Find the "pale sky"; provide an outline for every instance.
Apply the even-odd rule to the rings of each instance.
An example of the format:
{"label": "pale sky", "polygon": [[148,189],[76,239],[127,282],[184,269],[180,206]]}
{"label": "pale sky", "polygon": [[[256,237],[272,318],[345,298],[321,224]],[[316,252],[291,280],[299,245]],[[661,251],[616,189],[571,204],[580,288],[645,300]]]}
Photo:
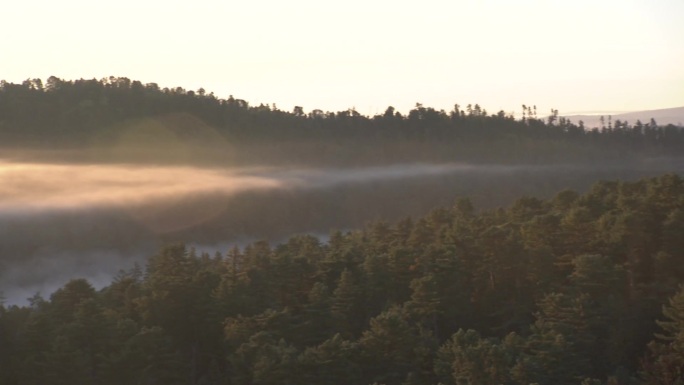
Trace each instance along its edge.
{"label": "pale sky", "polygon": [[276,1],[150,0],[85,1],[77,0],[9,0],[1,6],[0,39],[0,79],[15,82],[54,75],[64,79],[97,78],[120,76],[165,87],[204,88],[222,99],[232,95],[254,105],[275,103],[280,109],[291,110],[296,104],[310,110],[340,111],[352,107],[367,115],[382,113],[389,104],[405,113],[418,102],[439,109],[451,110],[454,104],[478,103],[492,113],[502,109],[520,115],[521,104],[537,105],[541,115],[556,107],[563,115],[591,111],[612,112],[684,106],[684,0],[568,0],[398,1],[348,0],[341,2],[305,0]]}

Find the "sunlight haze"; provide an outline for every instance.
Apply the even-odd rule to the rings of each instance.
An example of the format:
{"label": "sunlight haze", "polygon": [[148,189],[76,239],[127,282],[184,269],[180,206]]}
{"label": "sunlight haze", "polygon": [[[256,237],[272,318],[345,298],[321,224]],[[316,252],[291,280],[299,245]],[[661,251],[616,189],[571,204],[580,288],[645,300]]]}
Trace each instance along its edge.
{"label": "sunlight haze", "polygon": [[684,2],[677,0],[641,1],[484,1],[366,2],[355,0],[339,3],[298,0],[288,2],[178,1],[147,1],[91,2],[71,0],[57,2],[37,1],[4,3],[0,32],[4,36],[0,64],[0,78],[13,82],[39,77],[44,80],[52,75],[66,79],[120,76],[165,87],[202,88],[222,99],[232,95],[253,104],[274,103],[281,109],[291,111],[296,104],[310,110],[338,111],[353,107],[363,114],[382,113],[390,104],[405,113],[417,103],[449,111],[455,104],[478,103],[492,113],[502,109],[520,115],[520,104],[537,105],[542,115],[555,108],[566,114],[594,111],[629,111],[684,106],[684,23]]}

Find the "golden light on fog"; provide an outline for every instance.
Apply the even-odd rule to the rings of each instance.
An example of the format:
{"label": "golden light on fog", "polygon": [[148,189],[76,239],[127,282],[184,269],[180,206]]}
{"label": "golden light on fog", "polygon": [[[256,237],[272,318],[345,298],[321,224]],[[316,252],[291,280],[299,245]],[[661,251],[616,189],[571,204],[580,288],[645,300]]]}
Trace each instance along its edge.
{"label": "golden light on fog", "polygon": [[129,166],[121,165],[65,165],[43,164],[15,164],[0,161],[0,210],[67,208],[83,208],[91,206],[111,205],[116,206],[138,204],[148,201],[164,199],[206,192],[218,192],[230,194],[252,189],[280,187],[280,183],[275,180],[262,177],[245,175],[227,170],[218,170],[183,167]]}
{"label": "golden light on fog", "polygon": [[194,209],[182,211],[182,218],[177,218],[177,208],[184,199],[191,199],[206,194],[230,195],[250,190],[279,188],[283,183],[273,178],[248,175],[236,171],[189,167],[172,167],[117,165],[79,165],[24,163],[11,163],[0,160],[0,212],[26,212],[50,210],[83,210],[105,208],[121,208],[156,232],[174,231],[180,226],[193,226],[221,212],[221,207],[207,207],[197,204]]}
{"label": "golden light on fog", "polygon": [[156,166],[135,164],[83,164],[12,162],[0,159],[0,214],[41,213],[47,211],[116,209],[121,210],[154,232],[163,233],[192,227],[216,217],[231,203],[230,197],[242,193],[262,192],[275,189],[308,189],[327,188],[342,184],[352,184],[429,175],[433,176],[473,170],[473,166],[452,163],[448,164],[402,164],[390,166],[340,169],[326,169],[255,167],[218,168],[185,166]]}

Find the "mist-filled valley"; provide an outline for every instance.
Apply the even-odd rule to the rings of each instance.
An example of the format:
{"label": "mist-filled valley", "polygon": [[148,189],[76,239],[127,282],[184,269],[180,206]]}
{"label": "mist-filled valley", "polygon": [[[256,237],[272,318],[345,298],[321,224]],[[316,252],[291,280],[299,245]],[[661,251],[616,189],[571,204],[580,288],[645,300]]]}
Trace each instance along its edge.
{"label": "mist-filled valley", "polygon": [[263,240],[276,244],[295,234],[310,233],[325,237],[332,231],[355,229],[374,221],[395,221],[408,216],[420,216],[437,207],[449,207],[460,197],[469,197],[478,209],[488,209],[507,205],[523,196],[547,198],[564,189],[583,191],[599,179],[629,180],[683,170],[682,161],[661,159],[620,164],[596,164],[508,165],[464,163],[408,163],[361,167],[254,166],[182,165],[65,162],[62,158],[46,164],[48,156],[38,157],[39,161],[31,162],[24,158],[0,162],[0,289],[9,304],[23,303],[34,294],[48,295],[70,279],[80,277],[88,278],[97,286],[103,286],[121,269],[130,269],[136,261],[141,264],[162,245],[183,242],[205,252],[224,252],[233,245],[244,245],[250,241]]}
{"label": "mist-filled valley", "polygon": [[684,130],[675,124],[601,117],[595,127],[523,104],[521,118],[510,112],[489,113],[477,103],[441,111],[419,103],[405,115],[390,106],[382,113],[366,117],[352,108],[342,111],[282,111],[274,105],[251,105],[244,100],[119,78],[66,81],[52,76],[45,84],[34,78],[19,84],[0,82],[0,384],[318,384],[345,383],[397,385],[517,384],[656,385],[681,377],[684,283]]}

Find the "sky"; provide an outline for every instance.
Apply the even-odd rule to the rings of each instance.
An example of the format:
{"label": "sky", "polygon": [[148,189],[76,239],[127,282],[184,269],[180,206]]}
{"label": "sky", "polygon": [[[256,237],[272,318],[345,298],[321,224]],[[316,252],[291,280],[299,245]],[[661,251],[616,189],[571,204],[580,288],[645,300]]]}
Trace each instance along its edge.
{"label": "sky", "polygon": [[536,105],[541,114],[557,108],[562,114],[619,112],[684,106],[684,0],[538,0],[424,1],[347,0],[343,2],[303,0],[278,1],[150,0],[85,1],[77,0],[27,0],[6,2],[2,5],[0,79],[17,83],[29,78],[96,79],[119,76],[167,87],[202,88],[222,99],[232,95],[253,104],[275,104],[284,111],[300,105],[306,110],[342,111],[352,107],[366,116],[381,113],[390,105],[405,113],[417,103],[448,111],[456,105],[479,104],[490,112],[503,111],[520,115],[521,104]]}

